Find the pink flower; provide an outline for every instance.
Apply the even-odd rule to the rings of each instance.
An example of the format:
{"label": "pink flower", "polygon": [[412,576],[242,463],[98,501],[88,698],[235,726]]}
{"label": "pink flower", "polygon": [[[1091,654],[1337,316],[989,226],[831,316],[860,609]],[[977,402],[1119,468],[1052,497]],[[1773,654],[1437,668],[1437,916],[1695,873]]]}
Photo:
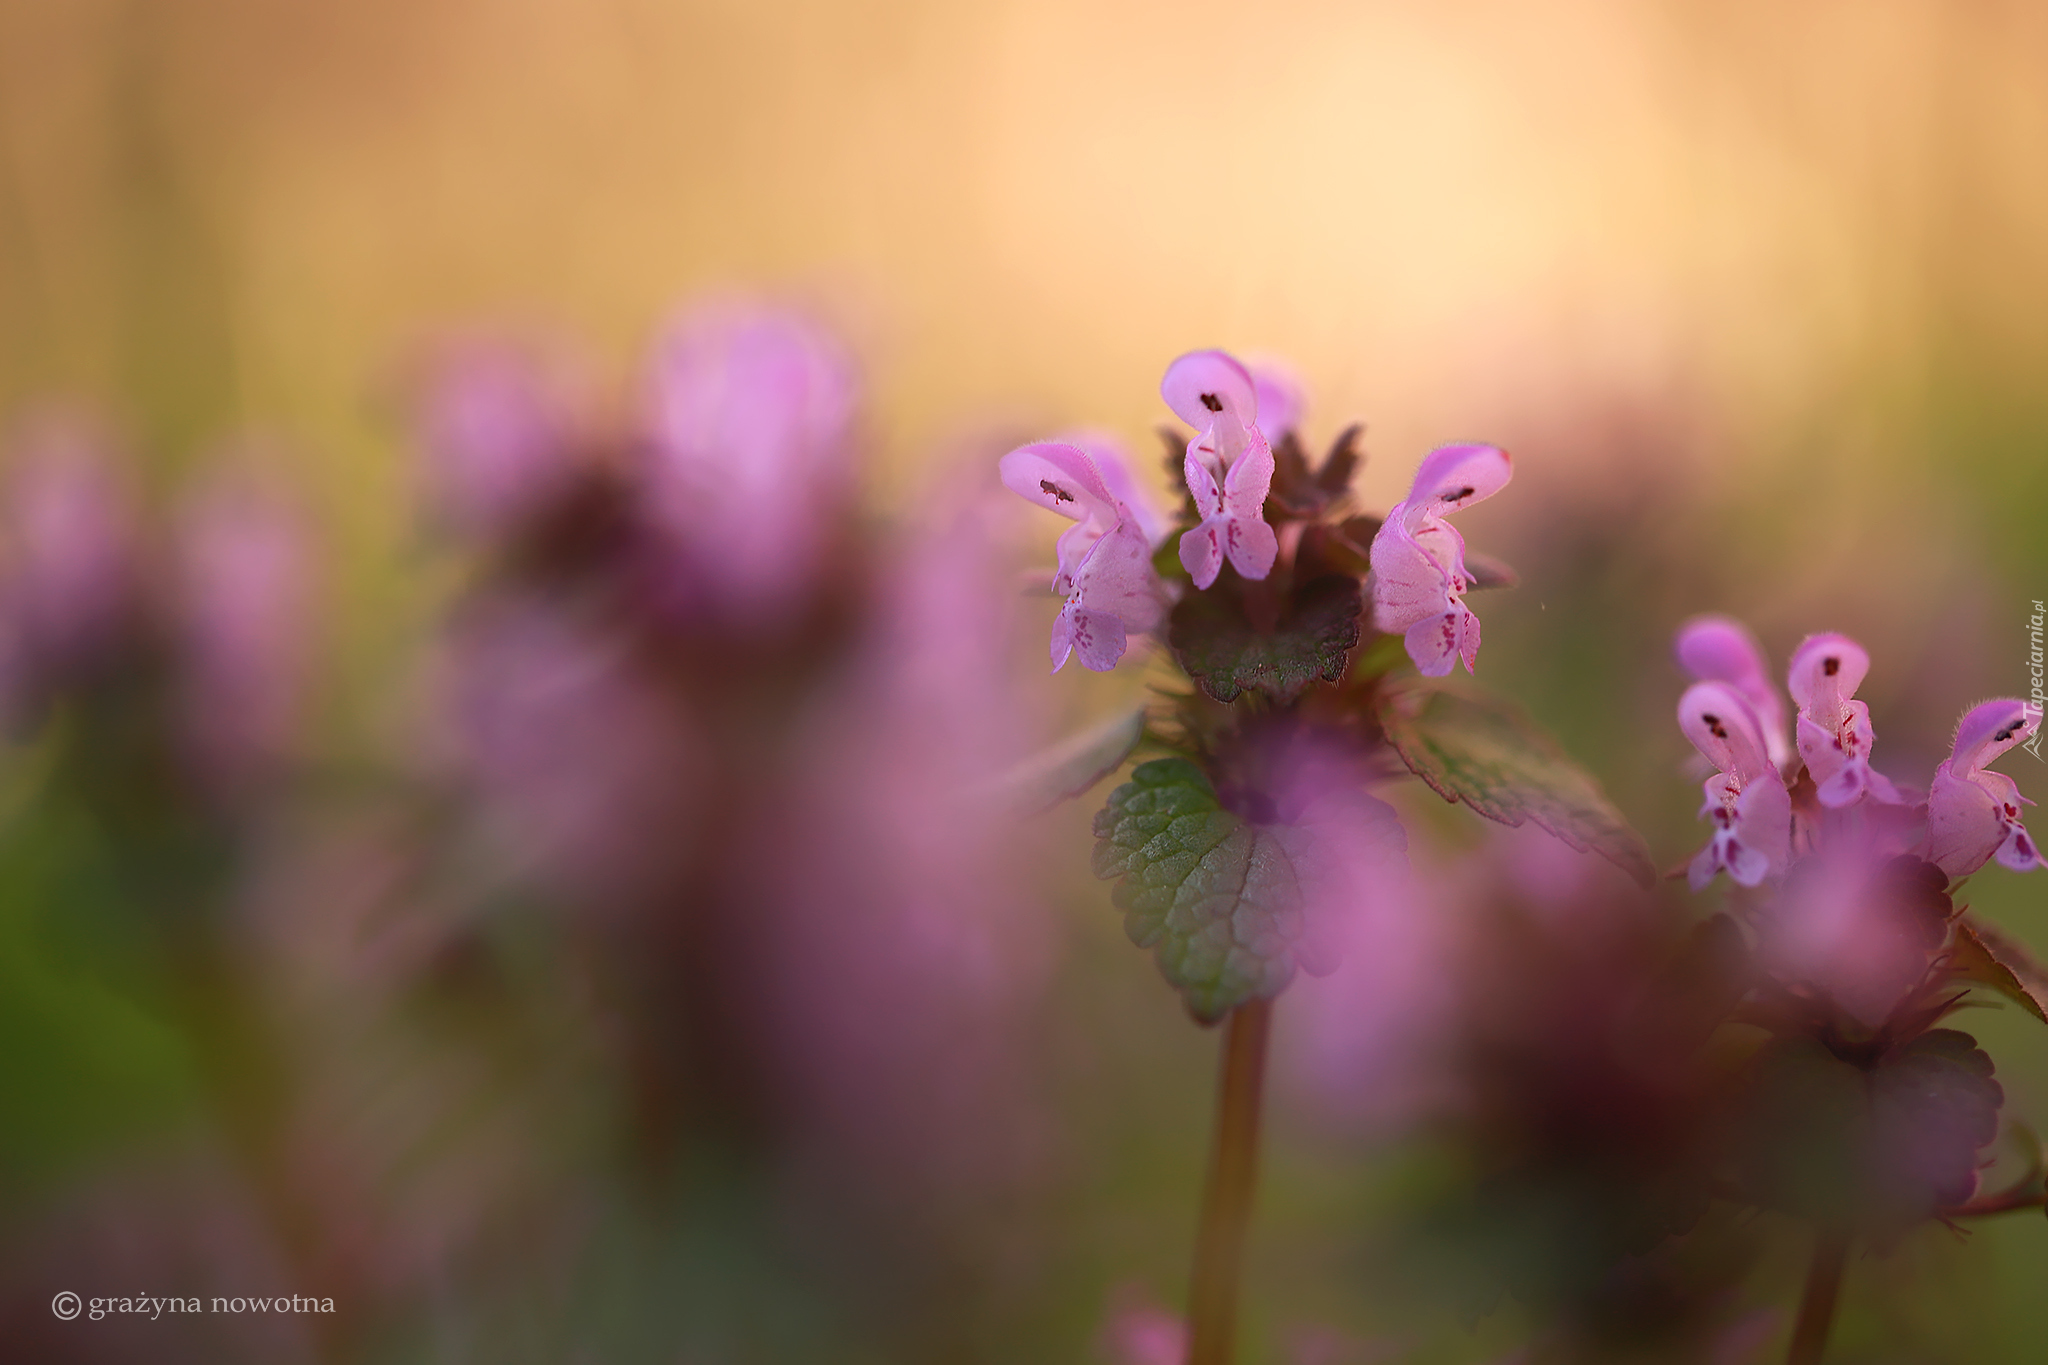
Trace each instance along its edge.
{"label": "pink flower", "polygon": [[1184,1320],[1166,1310],[1142,1301],[1127,1293],[1113,1310],[1101,1337],[1104,1351],[1116,1365],[1182,1365],[1187,1356],[1189,1332]]}
{"label": "pink flower", "polygon": [[1473,581],[1466,567],[1464,539],[1444,518],[1499,491],[1512,477],[1511,456],[1494,446],[1461,444],[1436,448],[1422,461],[1407,499],[1390,510],[1370,549],[1375,624],[1382,632],[1403,634],[1409,655],[1424,676],[1445,676],[1461,656],[1469,673],[1474,669],[1481,638],[1479,620],[1462,602]]}
{"label": "pink flower", "polygon": [[852,364],[833,337],[802,315],[742,302],[724,302],[696,307],[676,319],[654,345],[648,414],[651,442],[646,473],[652,511],[723,608],[736,615],[786,612],[821,567],[833,521],[850,487],[852,428],[858,394]]}
{"label": "pink flower", "polygon": [[1867,1026],[1878,1027],[1925,978],[1929,965],[1947,935],[1943,873],[1912,855],[1896,856],[1895,845],[1884,830],[1847,826],[1837,829],[1827,845],[1803,857],[1790,869],[1780,892],[1759,909],[1754,920],[1758,960],[1775,978],[1816,988]]}
{"label": "pink flower", "polygon": [[432,681],[437,724],[426,753],[476,797],[480,840],[521,878],[530,879],[577,906],[612,914],[657,880],[664,860],[674,855],[674,832],[698,817],[709,748],[695,729],[696,713],[681,706],[638,666],[627,641],[555,601],[509,595],[476,602],[455,626]]}
{"label": "pink flower", "polygon": [[1677,636],[1675,650],[1679,664],[1697,680],[1727,683],[1747,702],[1759,723],[1771,762],[1783,772],[1789,765],[1793,750],[1786,734],[1786,710],[1783,696],[1769,678],[1761,651],[1753,635],[1735,619],[1718,615],[1702,615],[1685,622]]}
{"label": "pink flower", "polygon": [[571,399],[561,378],[533,355],[501,342],[469,342],[452,349],[435,363],[421,400],[417,421],[425,462],[421,472],[429,504],[441,520],[464,534],[502,535],[518,529],[564,492],[576,468]]}
{"label": "pink flower", "polygon": [[1154,630],[1165,611],[1162,589],[1151,563],[1152,545],[1134,483],[1113,450],[1100,446],[1094,455],[1074,444],[1040,441],[1009,452],[1000,461],[1000,477],[1007,488],[1076,522],[1057,542],[1058,569],[1052,588],[1066,599],[1052,631],[1051,652],[1054,673],[1077,651],[1084,667],[1097,672],[1111,670],[1126,651],[1129,633]]}
{"label": "pink flower", "polygon": [[1173,361],[1162,380],[1161,393],[1169,408],[1198,432],[1187,448],[1183,474],[1203,522],[1181,536],[1180,559],[1198,590],[1212,586],[1226,557],[1245,579],[1265,579],[1279,554],[1277,535],[1263,519],[1263,508],[1276,467],[1269,444],[1258,424],[1257,382],[1241,363],[1220,350],[1190,352]]}
{"label": "pink flower", "polygon": [[1834,809],[1854,804],[1867,792],[1876,800],[1889,804],[1910,804],[1910,798],[1888,779],[1869,768],[1869,757],[1874,739],[1867,703],[1850,700],[1870,668],[1867,651],[1848,637],[1833,633],[1810,636],[1794,653],[1788,675],[1788,688],[1801,710],[1796,724],[1797,748],[1817,786],[1821,804]]}
{"label": "pink flower", "polygon": [[134,489],[111,456],[107,440],[89,424],[60,415],[38,420],[21,435],[21,451],[8,476],[6,517],[11,545],[9,596],[25,668],[46,681],[72,677],[104,655],[118,637],[138,594],[138,555]]}
{"label": "pink flower", "polygon": [[1936,769],[1928,796],[1929,858],[1953,879],[1968,876],[1993,857],[2014,871],[2026,871],[2042,864],[2041,854],[2020,820],[2020,807],[2028,803],[2009,776],[1985,770],[1985,765],[2026,740],[2040,727],[2040,715],[2019,699],[2001,698],[1977,705],[1959,721],[1951,756]]}
{"label": "pink flower", "polygon": [[1700,814],[1714,820],[1714,836],[1689,865],[1689,881],[1694,890],[1700,890],[1722,869],[1739,885],[1751,888],[1786,869],[1790,854],[1791,805],[1784,779],[1769,759],[1760,724],[1733,686],[1717,682],[1694,683],[1681,697],[1677,713],[1682,732],[1718,771],[1704,783],[1705,801]]}
{"label": "pink flower", "polygon": [[246,795],[288,753],[300,720],[308,668],[311,568],[306,529],[297,506],[247,477],[228,476],[211,481],[189,499],[177,523],[176,600],[182,661],[181,704],[186,743],[201,777],[221,795]]}
{"label": "pink flower", "polygon": [[1253,380],[1260,431],[1283,437],[1297,428],[1305,403],[1302,385],[1292,370],[1282,362],[1265,358],[1254,358],[1245,364]]}

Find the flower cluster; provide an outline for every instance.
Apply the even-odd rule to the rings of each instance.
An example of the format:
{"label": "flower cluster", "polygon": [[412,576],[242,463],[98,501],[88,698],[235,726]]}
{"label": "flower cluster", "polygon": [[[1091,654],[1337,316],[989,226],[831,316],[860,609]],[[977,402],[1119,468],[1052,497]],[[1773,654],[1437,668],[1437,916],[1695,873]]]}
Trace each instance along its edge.
{"label": "flower cluster", "polygon": [[1783,699],[1769,681],[1756,641],[1734,621],[1711,616],[1688,623],[1678,637],[1678,659],[1696,678],[1677,706],[1680,728],[1716,770],[1704,783],[1712,838],[1688,866],[1696,890],[1724,871],[1744,892],[1729,905],[1751,973],[1733,1018],[1764,1028],[1768,1037],[1746,1070],[1735,1127],[1747,1136],[1732,1161],[1748,1198],[1883,1245],[1926,1217],[1951,1218],[2007,1205],[2013,1192],[1976,1203],[1981,1150],[1997,1136],[2003,1095],[1990,1061],[1968,1034],[1938,1026],[1975,985],[2002,991],[2040,1018],[2039,971],[2023,951],[1954,901],[1957,885],[1994,858],[2016,872],[2043,861],[2020,819],[2021,799],[2012,779],[1985,766],[2032,734],[2040,722],[2019,699],[1992,699],[1969,710],[1957,727],[1952,751],[1924,793],[1889,778],[1871,765],[1875,734],[1867,704],[1854,699],[1870,668],[1869,654],[1852,639],[1833,633],[1810,636],[1793,652],[1784,687],[1794,708],[1788,737]]}
{"label": "flower cluster", "polygon": [[[1220,349],[1184,353],[1169,365],[1159,391],[1168,408],[1193,431],[1177,459],[1191,514],[1178,540],[1178,562],[1193,590],[1215,588],[1227,563],[1243,581],[1267,581],[1282,558],[1282,540],[1273,523],[1324,510],[1343,495],[1354,459],[1346,441],[1321,474],[1310,477],[1293,438],[1302,403],[1299,386],[1280,368],[1249,366]],[[1158,574],[1153,553],[1170,532],[1135,485],[1121,451],[1099,440],[1032,442],[1002,457],[1000,477],[1015,492],[1078,523],[1060,537],[1053,589],[1065,599],[1054,627],[1051,650],[1055,672],[1077,651],[1085,668],[1107,672],[1124,656],[1130,635],[1157,630],[1174,603],[1175,591]],[[1437,448],[1422,462],[1408,496],[1381,521],[1357,518],[1344,532],[1370,529],[1372,624],[1382,632],[1401,635],[1419,672],[1442,677],[1461,659],[1473,671],[1480,643],[1480,623],[1463,599],[1474,588],[1512,582],[1512,575],[1496,566],[1469,567],[1463,537],[1445,518],[1500,491],[1513,475],[1510,456],[1491,445],[1457,444]],[[1296,467],[1283,470],[1274,436]],[[1296,496],[1309,484],[1307,505]]]}
{"label": "flower cluster", "polygon": [[2020,819],[2021,797],[2012,779],[1985,766],[2029,738],[2041,722],[2019,698],[1994,699],[1970,709],[1957,726],[1951,756],[1939,766],[1928,792],[1920,793],[1888,778],[1870,765],[1875,736],[1867,704],[1853,698],[1871,667],[1868,653],[1851,638],[1833,633],[1810,636],[1793,654],[1785,684],[1796,709],[1793,742],[1787,742],[1783,699],[1767,680],[1761,653],[1746,629],[1726,618],[1704,616],[1681,629],[1676,650],[1680,663],[1698,679],[1679,699],[1679,728],[1713,767],[1701,813],[1713,823],[1713,836],[1688,867],[1692,886],[1701,890],[1719,871],[1751,889],[1787,873],[1797,854],[1820,851],[1831,841],[1860,838],[1888,856],[1911,855],[1936,865],[1950,880],[1967,877],[1993,858],[2019,872],[2041,865],[2042,857]]}

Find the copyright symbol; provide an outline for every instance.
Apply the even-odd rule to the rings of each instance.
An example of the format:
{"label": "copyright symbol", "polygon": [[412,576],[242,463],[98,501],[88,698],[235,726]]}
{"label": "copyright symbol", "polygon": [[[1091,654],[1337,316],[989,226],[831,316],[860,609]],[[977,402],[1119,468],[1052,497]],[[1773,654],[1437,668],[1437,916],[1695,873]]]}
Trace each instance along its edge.
{"label": "copyright symbol", "polygon": [[81,1310],[82,1304],[78,1295],[70,1291],[64,1291],[57,1294],[52,1301],[51,1306],[53,1312],[58,1319],[69,1320],[76,1318]]}

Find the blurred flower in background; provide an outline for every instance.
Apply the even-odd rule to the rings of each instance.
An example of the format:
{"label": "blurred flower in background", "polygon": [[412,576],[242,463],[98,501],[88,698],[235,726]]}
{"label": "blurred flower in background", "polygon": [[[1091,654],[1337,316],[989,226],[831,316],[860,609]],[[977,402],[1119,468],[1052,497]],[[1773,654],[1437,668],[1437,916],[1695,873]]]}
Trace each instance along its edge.
{"label": "blurred flower in background", "polygon": [[[1882,662],[1860,689],[1902,787],[1991,781],[1949,746],[1969,700],[2025,694],[2028,614],[2048,583],[2048,297],[2044,16],[2035,6],[1695,7],[1588,0],[1444,11],[1285,3],[1254,24],[1208,0],[1161,17],[1134,4],[478,5],[0,2],[0,713],[0,1088],[0,1332],[25,1359],[1043,1360],[1168,1351],[1177,1301],[1123,1314],[1152,1334],[1104,1334],[1117,1285],[1177,1286],[1200,1173],[1213,1063],[1084,871],[1088,805],[1023,814],[990,781],[1051,740],[1128,710],[1157,678],[1139,641],[1114,673],[1042,677],[1060,599],[1016,591],[1051,519],[1003,503],[995,457],[1087,415],[1139,446],[1168,357],[1223,345],[1250,365],[1262,432],[1369,420],[1359,511],[1397,504],[1415,451],[1472,440],[1515,451],[1515,496],[1459,512],[1455,529],[1516,565],[1523,587],[1484,606],[1488,674],[1586,759],[1668,868],[1700,845],[1670,632],[1702,611],[1748,620],[1772,660],[1815,630],[1850,634]],[[1291,987],[1247,1304],[1258,1359],[1392,1341],[1421,1359],[1749,1357],[1782,1344],[1787,1227],[1685,1218],[1720,1061],[1673,1004],[1610,988],[1673,967],[1729,891],[1639,895],[1540,834],[1464,835],[1404,806],[1415,876],[1343,925],[1336,970]],[[2030,1362],[2048,1347],[2029,1295],[2045,1252],[2031,1219],[1918,1231],[1850,1276],[1839,1350]],[[1866,1013],[1924,956],[1900,896],[1847,897],[1790,884],[1784,961],[1877,913],[1906,925],[1822,956]],[[329,1294],[333,1319],[58,1322],[51,1294]],[[2015,1116],[2048,1107],[2048,1060],[2017,1008],[1971,1015]],[[2048,944],[2031,884],[1994,861],[1957,890],[1979,923]],[[1223,32],[1252,80],[1189,83]],[[1133,459],[1135,509],[1182,478]],[[1250,193],[1197,194],[1223,167],[1254,167]]]}

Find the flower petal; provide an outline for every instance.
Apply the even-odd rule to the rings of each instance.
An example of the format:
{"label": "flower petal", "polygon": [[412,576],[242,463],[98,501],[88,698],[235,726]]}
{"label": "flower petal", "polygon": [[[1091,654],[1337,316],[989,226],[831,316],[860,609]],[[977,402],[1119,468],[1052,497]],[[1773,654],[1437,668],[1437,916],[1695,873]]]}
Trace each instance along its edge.
{"label": "flower petal", "polygon": [[1731,865],[1731,875],[1740,885],[1755,886],[1767,876],[1783,871],[1790,860],[1791,799],[1782,779],[1774,768],[1766,766],[1760,775],[1746,783],[1736,803],[1735,835],[1743,850],[1761,860],[1761,872],[1739,863]]}
{"label": "flower petal", "polygon": [[1793,653],[1786,683],[1796,705],[1825,725],[1848,698],[1852,698],[1869,671],[1869,654],[1851,638],[1833,632],[1808,637]]}
{"label": "flower petal", "polygon": [[1116,501],[1092,457],[1080,447],[1065,442],[1041,442],[1024,445],[1004,455],[998,464],[1003,485],[1039,506],[1078,521],[1099,520],[1104,529],[1117,520]]}
{"label": "flower petal", "polygon": [[1099,540],[1076,576],[1076,596],[1088,611],[1115,615],[1131,631],[1155,630],[1163,615],[1164,605],[1158,579],[1151,562],[1151,547],[1133,521],[1126,519]]}
{"label": "flower petal", "polygon": [[1248,447],[1230,468],[1224,482],[1224,505],[1232,516],[1243,518],[1261,518],[1275,470],[1275,461],[1268,443],[1263,434],[1255,431]]}
{"label": "flower petal", "polygon": [[1077,608],[1073,612],[1074,628],[1072,634],[1073,646],[1083,666],[1091,671],[1104,672],[1112,670],[1126,651],[1127,639],[1125,624],[1114,614]]}
{"label": "flower petal", "polygon": [[1221,419],[1246,429],[1256,424],[1258,409],[1255,382],[1242,364],[1225,352],[1211,349],[1186,353],[1171,363],[1161,383],[1161,396],[1171,410],[1183,421],[1200,433]]}
{"label": "flower petal", "polygon": [[1295,374],[1281,362],[1260,357],[1247,366],[1254,382],[1258,427],[1274,439],[1297,428],[1304,405],[1304,389]]}
{"label": "flower petal", "polygon": [[1769,676],[1761,650],[1752,634],[1738,621],[1722,615],[1705,615],[1693,618],[1680,627],[1674,648],[1679,664],[1697,680],[1727,682],[1748,702],[1759,720],[1771,760],[1782,767],[1788,762],[1792,750],[1786,739],[1786,708],[1784,698]]}
{"label": "flower petal", "polygon": [[1405,504],[1392,510],[1375,537],[1369,551],[1375,627],[1386,633],[1404,633],[1419,622],[1440,616],[1452,607],[1451,576],[1445,567],[1430,556],[1405,524]]}
{"label": "flower petal", "polygon": [[1092,461],[1111,499],[1136,519],[1139,528],[1149,544],[1156,545],[1162,540],[1170,524],[1151,492],[1139,485],[1131,472],[1128,451],[1113,437],[1099,432],[1083,432],[1072,438],[1071,443],[1082,449]]}
{"label": "flower petal", "polygon": [[1953,770],[1954,759],[1942,762],[1931,781],[1928,799],[1928,858],[1953,879],[1967,876],[1982,867],[2009,837],[1996,797],[1982,786]]}
{"label": "flower petal", "polygon": [[1243,577],[1253,580],[1265,579],[1271,571],[1278,555],[1278,540],[1275,530],[1259,516],[1229,516],[1224,523],[1225,548],[1231,563]]}
{"label": "flower petal", "polygon": [[1406,505],[1413,515],[1418,511],[1426,516],[1442,516],[1487,499],[1507,484],[1512,476],[1512,459],[1505,450],[1486,444],[1450,444],[1433,449],[1420,463]]}
{"label": "flower petal", "polygon": [[1979,704],[1962,718],[1956,730],[1950,764],[1958,775],[1983,768],[2012,748],[2025,743],[2040,727],[2041,715],[2017,698],[1999,698]]}
{"label": "flower petal", "polygon": [[1417,622],[1404,632],[1404,643],[1419,672],[1426,676],[1439,677],[1448,675],[1460,657],[1464,659],[1468,672],[1472,671],[1479,643],[1479,624],[1476,616],[1460,603],[1454,603],[1450,609],[1440,615]]}
{"label": "flower petal", "polygon": [[1184,461],[1184,476],[1190,494],[1199,512],[1205,520],[1223,515],[1225,507],[1224,492],[1212,470],[1198,455],[1196,445],[1191,443]]}
{"label": "flower petal", "polygon": [[1760,773],[1771,768],[1758,722],[1747,704],[1731,686],[1716,682],[1696,683],[1681,696],[1677,719],[1684,734],[1720,771],[1736,775],[1746,786]]}
{"label": "flower petal", "polygon": [[1212,585],[1219,573],[1223,558],[1221,541],[1222,517],[1215,517],[1182,534],[1179,543],[1179,558],[1196,589],[1205,589]]}

